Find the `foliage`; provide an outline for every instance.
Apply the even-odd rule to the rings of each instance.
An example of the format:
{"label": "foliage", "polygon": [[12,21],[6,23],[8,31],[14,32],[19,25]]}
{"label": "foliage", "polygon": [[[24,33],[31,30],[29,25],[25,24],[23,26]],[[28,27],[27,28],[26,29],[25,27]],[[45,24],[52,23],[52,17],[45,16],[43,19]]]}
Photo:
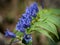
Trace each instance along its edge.
{"label": "foliage", "polygon": [[[45,10],[40,10],[37,14],[36,18],[33,18],[32,23],[31,21],[31,26],[30,27],[26,29],[26,33],[29,34],[30,34],[35,31],[36,31],[43,34],[54,42],[54,41],[53,37],[51,37],[50,33],[53,35],[55,35],[56,38],[59,39],[58,32],[57,33],[57,28],[60,28],[60,20],[59,22],[60,18],[60,13],[59,12],[60,10],[58,9],[43,9]],[[23,37],[22,38],[22,34],[17,36],[21,36],[21,41]],[[20,34],[19,30],[17,33]],[[31,44],[31,43],[30,42],[30,44]],[[29,45],[29,44],[28,43],[28,45]]]}
{"label": "foliage", "polygon": [[58,40],[59,38],[57,30],[57,27],[60,28],[60,20],[59,22],[60,18],[60,13],[59,12],[60,10],[58,9],[43,9],[45,10],[40,10],[37,15],[38,18],[37,21],[34,22],[33,25],[32,24],[29,31],[31,32],[32,31],[37,31],[45,35],[52,40],[53,40],[51,36],[50,37],[49,32],[53,34],[57,37]]}

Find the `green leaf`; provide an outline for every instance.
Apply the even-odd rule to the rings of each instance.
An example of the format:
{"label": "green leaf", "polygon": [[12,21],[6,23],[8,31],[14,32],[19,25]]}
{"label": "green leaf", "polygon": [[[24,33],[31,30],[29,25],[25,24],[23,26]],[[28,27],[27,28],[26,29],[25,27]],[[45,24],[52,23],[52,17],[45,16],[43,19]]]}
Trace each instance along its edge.
{"label": "green leaf", "polygon": [[48,20],[60,28],[60,17],[55,16],[51,15],[53,16],[50,16],[46,19]]}
{"label": "green leaf", "polygon": [[[41,21],[34,23],[34,25],[30,28],[35,29],[37,27],[38,29],[38,27],[43,29],[41,30],[46,30],[52,33],[56,36],[57,36],[58,39],[58,36],[55,25],[51,23],[47,22],[49,23],[43,22],[39,22]],[[50,26],[50,24],[51,24],[51,25]],[[53,27],[52,28],[52,26],[53,26]]]}
{"label": "green leaf", "polygon": [[16,33],[17,36],[22,37],[23,35],[23,33],[19,31]]}
{"label": "green leaf", "polygon": [[30,32],[31,31],[35,31],[39,32],[43,34],[49,38],[53,41],[54,41],[47,31],[40,28],[31,28]]}
{"label": "green leaf", "polygon": [[19,37],[23,36],[23,33],[14,29],[14,31],[13,31],[16,35],[17,36],[21,36]]}
{"label": "green leaf", "polygon": [[[42,20],[43,20],[47,18],[48,17],[47,13],[44,12],[44,10],[40,10],[42,11],[39,11],[37,15],[39,15],[41,21]],[[47,12],[47,11],[46,10],[46,12]]]}
{"label": "green leaf", "polygon": [[39,11],[40,12],[36,15],[39,15],[40,19],[40,21],[44,21],[46,19],[50,21],[54,24],[60,28],[60,11],[59,13],[60,9],[53,9],[45,10],[47,9],[43,10]]}
{"label": "green leaf", "polygon": [[56,15],[60,15],[60,9],[49,9],[49,13],[50,11],[51,13]]}
{"label": "green leaf", "polygon": [[36,30],[39,32],[43,34],[49,38],[53,41],[54,41],[47,31],[43,30]]}
{"label": "green leaf", "polygon": [[[60,29],[60,13],[59,12],[60,10],[55,9],[57,10],[53,9],[48,9],[50,10],[43,9],[45,10],[40,10],[37,15],[39,15],[37,16],[41,18],[38,18],[38,21],[34,23],[33,24],[30,29],[30,31],[35,30],[39,31],[40,32],[42,30],[46,30],[41,32],[47,32],[46,33],[47,36],[48,32],[49,32],[53,33],[59,40],[58,32],[57,34],[57,29],[55,28],[59,27]],[[40,29],[39,30],[39,28],[40,28]],[[45,33],[43,33],[43,34],[44,34]]]}
{"label": "green leaf", "polygon": [[58,39],[59,39],[59,38],[56,26],[52,23],[49,21],[45,21],[49,26],[50,24],[50,27],[54,30],[52,30],[54,34],[55,34]]}

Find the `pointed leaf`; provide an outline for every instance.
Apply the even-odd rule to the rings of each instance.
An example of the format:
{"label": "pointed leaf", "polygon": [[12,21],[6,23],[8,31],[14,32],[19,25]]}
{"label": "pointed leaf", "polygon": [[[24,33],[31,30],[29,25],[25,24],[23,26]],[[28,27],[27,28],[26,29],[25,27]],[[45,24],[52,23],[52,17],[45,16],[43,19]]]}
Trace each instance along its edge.
{"label": "pointed leaf", "polygon": [[56,26],[52,23],[49,21],[44,21],[47,22],[48,26],[49,24],[50,26],[53,30],[52,30],[54,34],[55,34],[58,39],[59,39],[59,38]]}
{"label": "pointed leaf", "polygon": [[60,28],[60,17],[55,16],[51,15],[53,16],[50,16],[46,19],[48,20]]}
{"label": "pointed leaf", "polygon": [[47,31],[45,30],[40,29],[42,28],[31,28],[31,31],[35,31],[39,32],[43,34],[53,41],[54,41]]}
{"label": "pointed leaf", "polygon": [[[50,24],[49,22],[49,24],[44,22],[36,22],[34,26],[33,24],[33,27],[39,27],[43,29],[44,31],[44,29],[52,33],[56,36],[57,36],[58,39],[58,37],[57,33],[55,26],[52,24],[54,27],[53,29]],[[56,32],[54,32],[55,30]],[[55,28],[55,29],[54,30],[54,28]]]}

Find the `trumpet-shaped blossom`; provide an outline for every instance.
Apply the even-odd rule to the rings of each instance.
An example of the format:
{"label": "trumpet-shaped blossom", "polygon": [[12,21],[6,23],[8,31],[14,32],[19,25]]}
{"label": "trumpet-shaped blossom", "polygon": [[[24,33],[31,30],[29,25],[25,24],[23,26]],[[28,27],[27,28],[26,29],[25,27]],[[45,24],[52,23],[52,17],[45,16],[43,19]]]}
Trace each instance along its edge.
{"label": "trumpet-shaped blossom", "polygon": [[12,31],[11,33],[8,29],[5,33],[5,37],[15,38],[16,36]]}

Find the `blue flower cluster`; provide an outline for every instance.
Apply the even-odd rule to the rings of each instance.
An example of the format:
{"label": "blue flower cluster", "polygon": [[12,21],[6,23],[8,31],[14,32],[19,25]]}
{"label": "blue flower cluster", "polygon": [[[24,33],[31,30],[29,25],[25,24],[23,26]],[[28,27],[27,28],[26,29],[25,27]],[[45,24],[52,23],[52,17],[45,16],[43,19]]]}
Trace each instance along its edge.
{"label": "blue flower cluster", "polygon": [[27,7],[25,13],[27,13],[31,15],[29,16],[36,17],[36,13],[38,12],[38,6],[36,2],[35,2],[31,5],[29,6],[31,7]]}
{"label": "blue flower cluster", "polygon": [[16,29],[17,30],[21,32],[25,33],[23,38],[22,43],[26,44],[29,43],[32,39],[31,35],[26,34],[25,31],[28,27],[30,27],[32,19],[32,18],[36,18],[36,17],[38,10],[38,6],[36,2],[35,2],[31,5],[29,6],[31,7],[27,7],[25,12],[26,13],[22,14],[22,17],[18,19],[20,20],[17,22]]}
{"label": "blue flower cluster", "polygon": [[11,32],[7,29],[5,32],[5,37],[15,38],[17,36],[12,32]]}
{"label": "blue flower cluster", "polygon": [[27,34],[25,35],[24,36],[24,37],[22,41],[22,43],[27,44],[32,40],[32,39],[31,35]]}
{"label": "blue flower cluster", "polygon": [[26,28],[30,27],[32,19],[33,16],[35,18],[38,11],[38,6],[36,2],[35,2],[31,5],[29,6],[31,7],[26,8],[26,10],[24,14],[23,13],[21,18],[19,18],[19,20],[16,26],[16,30],[19,30],[21,32],[25,32]]}
{"label": "blue flower cluster", "polygon": [[[16,30],[17,30],[24,33],[24,37],[23,38],[22,43],[26,44],[30,42],[32,39],[31,35],[30,34],[26,34],[25,31],[28,27],[30,27],[32,19],[33,18],[35,18],[37,14],[38,10],[38,6],[36,2],[35,2],[31,5],[29,6],[31,7],[26,8],[26,10],[24,14],[23,13],[21,19],[20,17],[18,23],[17,21]],[[14,33],[9,31],[9,29],[7,29],[5,33],[5,36],[8,37],[15,38],[16,36]]]}

